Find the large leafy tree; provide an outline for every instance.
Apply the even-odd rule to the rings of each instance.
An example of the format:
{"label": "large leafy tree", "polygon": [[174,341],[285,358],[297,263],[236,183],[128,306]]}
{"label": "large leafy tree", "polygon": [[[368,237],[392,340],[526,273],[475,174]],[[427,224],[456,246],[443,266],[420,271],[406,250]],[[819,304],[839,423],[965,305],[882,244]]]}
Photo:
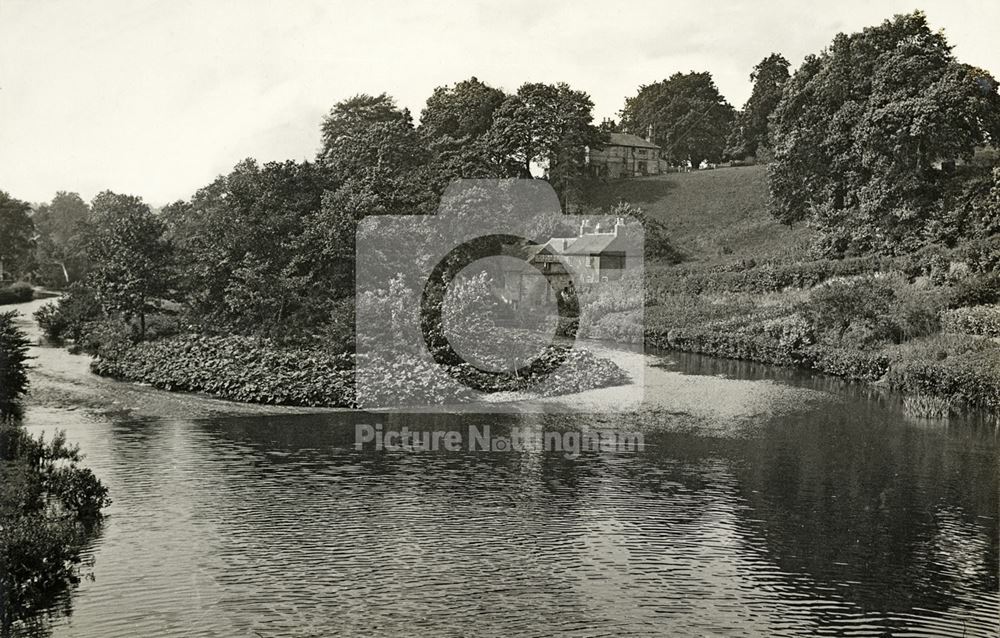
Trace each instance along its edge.
{"label": "large leafy tree", "polygon": [[90,207],[77,193],[59,191],[50,203],[40,205],[34,214],[33,218],[38,234],[38,263],[46,269],[54,268],[58,273],[52,283],[67,285],[81,278],[86,272],[88,260],[86,255],[84,238],[90,215]]}
{"label": "large leafy tree", "polygon": [[652,129],[653,141],[662,148],[665,158],[669,161],[688,159],[696,166],[703,160],[718,162],[723,158],[726,141],[735,117],[735,110],[719,92],[709,72],[692,72],[686,74],[677,72],[665,80],[640,87],[637,95],[627,99],[621,114],[621,128],[630,133],[645,137]]}
{"label": "large leafy tree", "polygon": [[757,155],[771,147],[768,132],[768,119],[780,101],[784,84],[788,80],[790,62],[780,54],[772,53],[755,66],[750,76],[753,86],[751,95],[743,109],[738,116],[729,138],[726,153],[728,157],[741,158]]}
{"label": "large leafy tree", "polygon": [[507,94],[472,77],[449,87],[439,87],[434,90],[421,114],[421,121],[418,130],[429,152],[428,170],[434,191],[440,194],[451,180],[458,178],[491,178],[512,177],[517,175],[517,166],[513,166],[493,143],[495,139],[490,135],[496,111],[507,98]]}
{"label": "large leafy tree", "polygon": [[359,95],[335,104],[321,124],[322,142],[318,163],[330,173],[333,182],[341,183],[364,172],[374,169],[388,176],[395,176],[423,165],[427,157],[408,110],[397,108],[393,99],[384,93],[378,96]]}
{"label": "large leafy tree", "polygon": [[935,167],[940,160],[970,159],[977,146],[1000,140],[1000,102],[996,80],[985,71],[957,62],[942,32],[932,32],[923,13],[915,11],[851,35],[838,34],[829,49],[808,58],[787,83],[782,98],[771,119],[775,158],[768,172],[774,216],[786,223],[809,219],[820,229],[819,251],[828,254],[869,251],[902,252],[934,239],[933,229],[942,227],[942,197],[955,177]]}
{"label": "large leafy tree", "polygon": [[158,307],[171,290],[172,272],[172,246],[164,237],[165,225],[139,197],[104,191],[95,197],[91,205],[95,224],[88,235],[87,251],[94,265],[87,278],[106,314],[117,316],[128,322],[135,318],[139,320],[140,337],[145,337],[145,319],[148,312]]}
{"label": "large leafy tree", "polygon": [[35,248],[35,227],[30,214],[30,205],[9,195],[5,191],[0,191],[0,283],[8,276],[17,277],[22,276],[30,272],[33,266],[33,256]]}
{"label": "large leafy tree", "polygon": [[187,301],[195,317],[208,329],[223,329],[245,334],[282,337],[298,335],[323,312],[323,304],[330,297],[327,288],[328,264],[320,258],[319,248],[306,240],[306,232],[319,210],[325,182],[320,170],[312,163],[276,162],[259,165],[251,158],[236,165],[231,172],[198,191],[191,201],[171,204],[164,212],[171,238],[178,244],[182,257],[187,264],[184,285]]}
{"label": "large leafy tree", "polygon": [[427,167],[428,153],[407,109],[398,109],[390,95],[382,94],[378,96],[360,95],[335,104],[321,125],[322,144],[317,163],[324,171],[328,189],[334,191],[341,189],[364,193],[375,211],[402,214],[427,211],[431,197]]}
{"label": "large leafy tree", "polygon": [[526,83],[519,88],[516,94],[508,97],[496,111],[491,132],[491,145],[507,161],[520,167],[521,176],[530,178],[532,165],[537,164],[543,167],[549,180],[565,204],[566,197],[575,187],[584,174],[585,148],[600,147],[605,135],[593,124],[593,103],[587,93],[573,89],[567,84]]}
{"label": "large leafy tree", "polygon": [[445,136],[455,139],[472,139],[483,135],[491,128],[494,113],[507,97],[503,90],[490,86],[473,77],[468,80],[461,81],[450,87],[437,87],[427,101],[426,106],[421,113],[419,131],[426,139],[434,140]]}

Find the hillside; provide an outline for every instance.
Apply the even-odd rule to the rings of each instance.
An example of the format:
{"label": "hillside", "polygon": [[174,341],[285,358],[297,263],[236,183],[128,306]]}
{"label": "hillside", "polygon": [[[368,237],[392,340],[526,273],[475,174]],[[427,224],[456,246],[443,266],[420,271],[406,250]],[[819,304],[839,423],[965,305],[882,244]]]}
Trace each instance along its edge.
{"label": "hillside", "polygon": [[640,208],[648,215],[665,223],[674,246],[684,254],[687,261],[704,262],[729,261],[744,258],[787,260],[801,258],[808,244],[809,231],[804,225],[790,228],[775,221],[767,211],[766,166],[751,166],[679,173],[603,183],[592,187],[584,196],[591,210],[606,209],[623,200]]}

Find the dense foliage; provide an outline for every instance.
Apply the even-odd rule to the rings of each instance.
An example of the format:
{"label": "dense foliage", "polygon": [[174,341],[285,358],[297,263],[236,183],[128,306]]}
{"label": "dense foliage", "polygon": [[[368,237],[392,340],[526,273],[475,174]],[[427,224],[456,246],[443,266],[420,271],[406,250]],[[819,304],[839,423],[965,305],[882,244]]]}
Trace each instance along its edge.
{"label": "dense foliage", "polygon": [[41,606],[53,600],[59,593],[78,581],[77,567],[87,530],[101,517],[101,510],[110,504],[107,489],[90,470],[79,465],[81,458],[78,448],[67,445],[64,434],[57,434],[49,441],[29,436],[19,422],[20,400],[27,391],[27,337],[13,323],[14,313],[0,314],[0,633],[6,635],[14,622],[30,616]]}
{"label": "dense foliage", "polygon": [[38,266],[37,277],[40,284],[55,288],[62,288],[85,277],[89,264],[86,249],[85,235],[90,221],[90,206],[76,193],[60,191],[56,194],[51,202],[42,204],[36,209],[32,218],[38,233],[36,258]]}
{"label": "dense foliage", "polygon": [[9,285],[0,287],[0,305],[23,303],[32,300],[34,295],[34,290],[32,286],[26,282],[16,282]]}
{"label": "dense foliage", "polygon": [[172,246],[164,237],[165,225],[140,198],[105,191],[95,198],[92,211],[97,221],[88,238],[88,257],[94,261],[88,280],[97,300],[107,315],[119,317],[126,322],[138,318],[141,336],[145,335],[145,318],[148,312],[156,309],[171,290],[172,264]]}
{"label": "dense foliage", "polygon": [[12,312],[0,313],[0,421],[17,413],[20,400],[28,391],[27,367],[29,342],[22,331],[13,323],[18,313]]}
{"label": "dense foliage", "polygon": [[30,214],[30,205],[13,197],[0,189],[0,285],[5,279],[22,277],[32,271],[34,265],[35,227]]}
{"label": "dense foliage", "polygon": [[781,54],[774,53],[765,58],[755,66],[749,78],[754,83],[751,95],[743,109],[738,115],[727,143],[725,154],[730,158],[739,159],[763,156],[770,154],[771,142],[769,136],[769,117],[780,102],[784,85],[790,76],[788,71],[790,64]]}
{"label": "dense foliage", "polygon": [[640,87],[637,95],[627,99],[621,114],[621,126],[625,131],[645,137],[651,129],[653,141],[662,148],[665,159],[675,163],[687,159],[696,167],[704,160],[719,162],[723,159],[726,142],[735,118],[735,110],[719,92],[709,72],[692,72],[687,74],[675,73],[665,80]]}
{"label": "dense foliage", "polygon": [[997,234],[1000,213],[980,178],[967,182],[970,170],[950,170],[956,162],[972,160],[977,147],[1000,140],[1000,100],[995,79],[983,70],[957,62],[942,32],[932,32],[923,14],[917,11],[850,35],[840,34],[822,54],[810,56],[787,82],[770,122],[775,157],[769,171],[774,216],[787,223],[808,219],[820,232],[817,251],[830,255],[867,252],[906,253],[928,242],[952,243],[964,237],[985,237]]}
{"label": "dense foliage", "polygon": [[359,355],[373,358],[364,368],[366,393],[358,397],[355,392],[355,355],[335,353],[321,347],[292,348],[271,342],[233,336],[225,337],[183,335],[135,345],[105,349],[91,366],[96,373],[124,380],[143,382],[162,389],[201,392],[236,401],[285,405],[337,407],[376,407],[466,401],[474,396],[466,387],[455,383],[455,379],[486,392],[524,390],[544,395],[558,394],[623,383],[627,377],[616,365],[585,352],[553,347],[536,360],[528,377],[496,376],[483,373],[465,364],[441,368],[423,357],[408,353]]}

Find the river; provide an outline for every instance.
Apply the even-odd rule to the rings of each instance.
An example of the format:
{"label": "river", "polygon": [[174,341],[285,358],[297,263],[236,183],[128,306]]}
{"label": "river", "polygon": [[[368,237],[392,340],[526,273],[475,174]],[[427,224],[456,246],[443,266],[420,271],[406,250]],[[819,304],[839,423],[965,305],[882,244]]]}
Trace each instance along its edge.
{"label": "river", "polygon": [[[904,416],[898,399],[876,390],[785,369],[671,353],[606,352],[624,365],[644,368],[644,406],[638,413],[600,414],[607,390],[552,400],[548,411],[519,414],[377,414],[241,405],[101,379],[87,372],[88,358],[38,346],[25,424],[34,433],[64,429],[114,496],[106,521],[85,550],[87,579],[22,635],[81,636],[621,636],[996,636],[998,631],[998,443],[996,430],[975,418],[928,422]],[[354,450],[355,425],[361,422],[439,431],[487,424],[495,431],[571,431],[589,427],[643,432],[644,451],[585,452],[575,459],[558,452],[394,451]],[[29,314],[41,302],[13,307]]]}

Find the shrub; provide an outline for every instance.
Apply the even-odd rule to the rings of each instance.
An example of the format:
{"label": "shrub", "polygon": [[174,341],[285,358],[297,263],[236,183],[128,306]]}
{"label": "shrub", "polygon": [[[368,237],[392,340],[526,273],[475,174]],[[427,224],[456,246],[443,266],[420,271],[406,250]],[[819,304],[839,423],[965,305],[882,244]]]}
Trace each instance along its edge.
{"label": "shrub", "polygon": [[974,240],[967,243],[964,247],[964,257],[973,272],[983,274],[994,273],[1000,271],[1000,238],[995,237],[991,238]]}
{"label": "shrub", "polygon": [[942,329],[946,332],[993,337],[1000,337],[1000,305],[983,305],[953,309],[941,313],[941,319]]}
{"label": "shrub", "polygon": [[642,315],[641,310],[630,310],[632,311],[618,312],[604,315],[594,324],[588,325],[585,332],[579,336],[593,339],[608,340],[623,343],[641,343],[644,337],[644,327],[640,319]]}
{"label": "shrub", "polygon": [[951,302],[952,308],[1000,303],[1000,274],[994,272],[969,276],[959,281],[955,287],[955,292]]}
{"label": "shrub", "polygon": [[115,358],[122,352],[132,347],[137,340],[137,331],[129,324],[119,319],[113,318],[106,318],[87,323],[82,328],[83,335],[76,343],[78,349],[97,357]]}
{"label": "shrub", "polygon": [[890,314],[895,330],[897,342],[933,334],[940,330],[940,313],[948,306],[950,294],[947,288],[920,288],[902,283],[895,287],[896,294],[893,300]]}
{"label": "shrub", "polygon": [[81,341],[88,325],[103,317],[102,309],[92,290],[78,282],[71,285],[66,293],[54,304],[47,304],[35,312],[35,317],[46,336],[50,339],[57,342],[68,338],[77,342]]}
{"label": "shrub", "polygon": [[[183,332],[184,328],[180,319],[177,315],[164,312],[157,312],[152,314],[147,315],[145,319],[145,340],[152,341],[177,335]],[[139,339],[139,331],[135,321],[131,325],[134,338]]]}
{"label": "shrub", "polygon": [[107,488],[88,469],[79,467],[80,456],[78,448],[66,445],[65,436],[60,432],[50,441],[29,436],[20,425],[12,420],[0,420],[0,560],[0,632],[9,629],[13,622],[31,616],[39,608],[79,580],[77,573],[80,553],[90,526],[101,517],[101,510],[110,504]]}
{"label": "shrub", "polygon": [[14,323],[17,312],[0,313],[0,420],[15,414],[19,413],[19,402],[22,396],[26,394],[28,389],[27,367],[29,342],[25,334]]}
{"label": "shrub", "polygon": [[23,303],[33,300],[33,287],[29,284],[25,282],[17,282],[5,287],[0,287],[0,305]]}
{"label": "shrub", "polygon": [[923,394],[947,397],[955,403],[994,411],[1000,409],[1000,347],[986,339],[961,335],[943,335],[913,341],[896,347],[890,351],[892,362],[886,379],[890,387],[909,394]]}
{"label": "shrub", "polygon": [[854,328],[855,341],[863,343],[868,340],[883,338],[890,330],[889,315],[895,296],[895,290],[887,278],[868,276],[855,278],[832,280],[814,289],[804,307],[804,312],[817,333],[831,333],[838,341],[843,340],[849,329]]}

